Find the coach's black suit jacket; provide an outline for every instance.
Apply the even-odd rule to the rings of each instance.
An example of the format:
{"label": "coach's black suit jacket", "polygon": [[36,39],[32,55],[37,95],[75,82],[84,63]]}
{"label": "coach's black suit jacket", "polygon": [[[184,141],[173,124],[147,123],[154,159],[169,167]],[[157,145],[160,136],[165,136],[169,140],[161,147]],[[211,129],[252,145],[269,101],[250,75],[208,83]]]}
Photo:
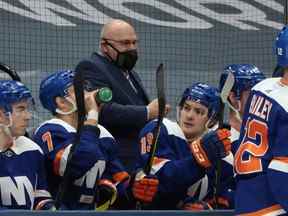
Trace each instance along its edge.
{"label": "coach's black suit jacket", "polygon": [[143,87],[139,75],[134,71],[129,73],[130,80],[132,81],[137,91],[135,91],[121,69],[114,64],[108,59],[94,52],[90,58],[82,61],[76,66],[76,71],[84,72],[85,82],[86,85],[90,90],[102,87],[110,87],[113,93],[112,103],[104,104],[99,117],[99,123],[105,127],[114,137],[119,143],[119,156],[123,163],[130,171],[135,160],[138,155],[137,151],[138,147],[137,139],[140,129],[144,126],[147,121],[147,113],[146,106],[149,102],[148,97]]}

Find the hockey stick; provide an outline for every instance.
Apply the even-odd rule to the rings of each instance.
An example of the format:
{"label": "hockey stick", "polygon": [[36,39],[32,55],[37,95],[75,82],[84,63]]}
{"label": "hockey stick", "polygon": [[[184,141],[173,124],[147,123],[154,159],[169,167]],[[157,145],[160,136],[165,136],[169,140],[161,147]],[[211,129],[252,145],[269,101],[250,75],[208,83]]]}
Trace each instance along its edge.
{"label": "hockey stick", "polygon": [[18,81],[21,82],[21,78],[20,77],[17,73],[16,70],[13,69],[9,66],[5,64],[0,62],[0,70],[4,72],[10,76],[12,80]]}
{"label": "hockey stick", "polygon": [[156,152],[160,131],[162,122],[165,115],[165,109],[166,103],[165,90],[164,71],[163,64],[161,63],[158,67],[156,73],[156,85],[157,89],[158,105],[158,112],[159,110],[158,116],[158,120],[155,128],[153,132],[153,140],[147,163],[146,164],[144,168],[144,174],[149,175],[151,171],[153,163],[153,160]]}
{"label": "hockey stick", "polygon": [[[234,76],[230,71],[227,76],[226,80],[220,94],[221,100],[223,104],[223,105],[227,104],[229,108],[233,110],[236,114],[236,116],[239,120],[240,118],[240,116],[238,110],[235,109],[231,104],[228,99],[230,91],[231,91],[235,82],[235,80]],[[221,124],[221,119],[220,117],[219,121]],[[222,118],[222,124],[223,122],[223,116]],[[219,128],[221,128],[220,126]]]}
{"label": "hockey stick", "polygon": [[288,23],[288,0],[285,0],[284,9],[284,25],[287,25]]}
{"label": "hockey stick", "polygon": [[[225,104],[229,104],[227,105],[234,110],[235,110],[233,106],[230,104],[228,100],[229,94],[232,89],[235,82],[235,80],[233,74],[229,72],[227,76],[226,80],[220,94],[221,100],[220,108],[220,112],[218,122],[218,127],[219,129],[223,128],[224,120],[224,118]],[[215,178],[215,180],[213,194],[216,210],[218,207],[218,201],[217,199],[219,194],[220,184],[220,179],[222,171],[221,164],[221,159],[218,159],[216,163]],[[237,110],[236,113],[238,113]]]}
{"label": "hockey stick", "polygon": [[56,197],[55,202],[55,206],[57,210],[60,207],[64,197],[67,196],[68,187],[71,182],[71,160],[72,162],[74,152],[77,146],[79,145],[80,141],[80,131],[84,123],[85,117],[85,107],[84,94],[84,90],[83,71],[79,70],[79,71],[75,73],[75,76],[73,82],[76,101],[77,106],[78,118],[78,122],[76,136],[74,142],[71,147],[70,151],[68,155],[67,162],[62,181],[59,187],[59,190]]}

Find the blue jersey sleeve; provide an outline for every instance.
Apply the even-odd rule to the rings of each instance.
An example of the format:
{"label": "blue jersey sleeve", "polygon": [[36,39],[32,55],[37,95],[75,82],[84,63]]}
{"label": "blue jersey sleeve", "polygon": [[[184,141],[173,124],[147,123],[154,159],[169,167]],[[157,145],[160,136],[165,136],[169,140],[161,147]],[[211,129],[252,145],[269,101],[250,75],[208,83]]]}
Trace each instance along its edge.
{"label": "blue jersey sleeve", "polygon": [[106,158],[106,162],[107,162],[105,171],[103,175],[103,178],[107,178],[112,180],[115,182],[120,182],[125,179],[129,177],[129,176],[117,155],[118,153],[118,144],[111,134],[105,129],[101,127],[101,135],[100,143],[101,149]]}
{"label": "blue jersey sleeve", "polygon": [[269,131],[270,135],[269,140],[270,141],[269,145],[272,151],[273,158],[278,157],[288,157],[288,144],[286,144],[288,140],[288,132],[287,134],[288,128],[288,112],[286,112],[282,109],[275,109],[272,114],[276,114],[275,115],[271,115],[270,118],[276,118],[273,116],[277,116],[276,119],[270,119],[272,120],[268,122],[270,123],[271,121],[275,124],[269,126],[268,124],[268,128],[272,128]]}
{"label": "blue jersey sleeve", "polygon": [[[75,132],[68,132],[65,128],[60,125],[51,124],[47,124],[39,128],[36,132],[33,139],[41,147],[47,158],[52,164],[54,174],[61,176],[63,175],[66,167],[67,161],[68,156],[70,151],[71,145],[74,141],[75,137]],[[74,152],[73,157],[70,164],[71,168],[71,175],[73,179],[77,179],[84,175],[87,171],[91,169],[98,160],[104,160],[104,156],[100,149],[99,129],[94,126],[87,126],[82,127],[80,138],[80,142]]]}
{"label": "blue jersey sleeve", "polygon": [[276,110],[277,114],[277,118],[274,122],[276,124],[272,127],[273,129],[272,135],[274,139],[270,138],[271,142],[271,148],[273,157],[268,167],[267,173],[269,185],[274,196],[278,203],[288,212],[288,190],[287,186],[288,176],[288,142],[287,144],[288,136],[288,113],[283,111],[283,109],[279,109],[281,110]]}

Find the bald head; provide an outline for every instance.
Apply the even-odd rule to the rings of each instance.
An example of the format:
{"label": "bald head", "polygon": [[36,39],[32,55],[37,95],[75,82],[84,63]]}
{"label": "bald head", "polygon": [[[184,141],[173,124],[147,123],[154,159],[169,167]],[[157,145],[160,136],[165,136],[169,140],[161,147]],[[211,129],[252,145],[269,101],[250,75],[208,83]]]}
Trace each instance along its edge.
{"label": "bald head", "polygon": [[136,34],[134,28],[128,23],[123,20],[117,19],[113,19],[104,25],[103,27],[100,35],[101,39],[105,38],[109,39],[118,40],[123,40],[127,39],[128,36],[134,35],[136,38]]}

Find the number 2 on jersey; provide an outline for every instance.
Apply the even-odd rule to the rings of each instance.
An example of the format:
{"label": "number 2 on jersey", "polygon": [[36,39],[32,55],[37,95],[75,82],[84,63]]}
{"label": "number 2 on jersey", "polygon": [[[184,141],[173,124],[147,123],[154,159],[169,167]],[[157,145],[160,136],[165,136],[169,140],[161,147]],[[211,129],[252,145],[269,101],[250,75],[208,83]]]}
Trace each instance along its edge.
{"label": "number 2 on jersey", "polygon": [[[247,121],[245,134],[237,151],[235,157],[235,169],[238,174],[249,174],[262,171],[261,157],[267,152],[268,148],[268,128],[266,123],[254,119],[250,120],[248,119]],[[245,153],[249,156],[243,159]]]}

